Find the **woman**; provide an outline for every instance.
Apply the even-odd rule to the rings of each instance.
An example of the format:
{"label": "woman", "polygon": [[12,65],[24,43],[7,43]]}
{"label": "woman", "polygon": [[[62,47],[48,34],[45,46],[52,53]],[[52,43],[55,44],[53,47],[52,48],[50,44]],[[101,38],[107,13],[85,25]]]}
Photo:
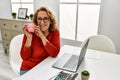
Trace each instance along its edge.
{"label": "woman", "polygon": [[20,53],[23,60],[22,63],[20,70],[20,75],[24,74],[25,73],[31,69],[39,63],[49,56],[53,57],[53,58],[57,56],[59,52],[60,48],[60,35],[58,30],[57,27],[56,21],[54,16],[51,11],[47,8],[46,7],[42,7],[40,8],[35,12],[33,20],[34,26],[34,32],[28,32],[26,25],[25,25],[23,29],[24,33],[24,36],[21,49]]}

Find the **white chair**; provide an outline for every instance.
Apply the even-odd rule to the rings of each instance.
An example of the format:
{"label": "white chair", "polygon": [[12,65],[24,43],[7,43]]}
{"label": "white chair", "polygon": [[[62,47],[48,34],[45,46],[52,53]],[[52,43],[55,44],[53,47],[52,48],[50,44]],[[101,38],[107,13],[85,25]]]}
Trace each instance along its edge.
{"label": "white chair", "polygon": [[[114,44],[112,40],[108,37],[103,35],[96,35],[89,37],[90,38],[88,46],[88,49],[92,49],[106,52],[115,53],[116,53],[116,49]],[[87,40],[87,39],[86,38],[86,40]]]}
{"label": "white chair", "polygon": [[21,57],[20,56],[20,50],[22,45],[23,35],[24,34],[21,34],[16,36],[11,40],[10,44],[9,53],[9,59],[11,67],[16,74],[19,74],[20,72],[20,68],[22,61]]}

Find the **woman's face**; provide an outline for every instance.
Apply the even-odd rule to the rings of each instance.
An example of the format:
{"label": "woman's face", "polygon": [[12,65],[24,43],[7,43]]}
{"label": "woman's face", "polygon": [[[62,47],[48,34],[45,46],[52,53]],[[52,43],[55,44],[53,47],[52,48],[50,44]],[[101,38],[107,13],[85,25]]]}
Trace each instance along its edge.
{"label": "woman's face", "polygon": [[39,11],[37,15],[37,23],[41,30],[42,31],[44,32],[49,30],[50,23],[50,19],[49,16],[48,16],[46,11]]}

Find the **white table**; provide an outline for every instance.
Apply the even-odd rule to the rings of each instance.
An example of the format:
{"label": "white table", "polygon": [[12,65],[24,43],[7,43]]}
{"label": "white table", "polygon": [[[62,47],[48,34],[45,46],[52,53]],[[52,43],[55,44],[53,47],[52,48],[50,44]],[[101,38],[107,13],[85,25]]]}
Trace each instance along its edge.
{"label": "white table", "polygon": [[[90,79],[88,80],[120,80],[120,55],[115,54],[111,53],[104,52],[92,50],[88,49],[86,54],[85,58],[81,64],[78,70],[79,75],[78,76],[76,80],[81,80],[80,73],[81,75],[81,71],[86,70],[88,70],[90,73]],[[48,80],[53,76],[57,74],[57,73],[61,71],[61,70],[53,68],[52,69],[52,65],[56,60],[57,59],[65,52],[69,53],[73,53],[78,54],[79,50],[80,50],[79,47],[70,46],[68,45],[64,45],[61,49],[59,54],[57,58],[53,58],[49,57],[35,67],[27,73],[19,77],[17,77],[11,80]]]}

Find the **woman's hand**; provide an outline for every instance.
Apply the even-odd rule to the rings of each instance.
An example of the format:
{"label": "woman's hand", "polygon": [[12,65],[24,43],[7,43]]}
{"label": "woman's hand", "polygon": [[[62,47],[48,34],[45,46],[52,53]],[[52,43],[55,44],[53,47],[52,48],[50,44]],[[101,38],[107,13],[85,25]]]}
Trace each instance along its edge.
{"label": "woman's hand", "polygon": [[40,37],[43,43],[43,45],[46,45],[46,42],[49,42],[42,31],[41,30],[39,26],[35,26],[34,31],[37,36]]}
{"label": "woman's hand", "polygon": [[44,36],[44,35],[39,26],[35,26],[34,31],[37,36],[41,38]]}
{"label": "woman's hand", "polygon": [[26,35],[27,39],[32,39],[32,33],[29,33],[27,29],[27,25],[24,25],[23,30],[24,34]]}
{"label": "woman's hand", "polygon": [[28,48],[31,46],[32,40],[32,33],[29,33],[27,29],[27,25],[24,25],[23,29],[25,36],[26,34],[27,39],[26,40],[25,47]]}

